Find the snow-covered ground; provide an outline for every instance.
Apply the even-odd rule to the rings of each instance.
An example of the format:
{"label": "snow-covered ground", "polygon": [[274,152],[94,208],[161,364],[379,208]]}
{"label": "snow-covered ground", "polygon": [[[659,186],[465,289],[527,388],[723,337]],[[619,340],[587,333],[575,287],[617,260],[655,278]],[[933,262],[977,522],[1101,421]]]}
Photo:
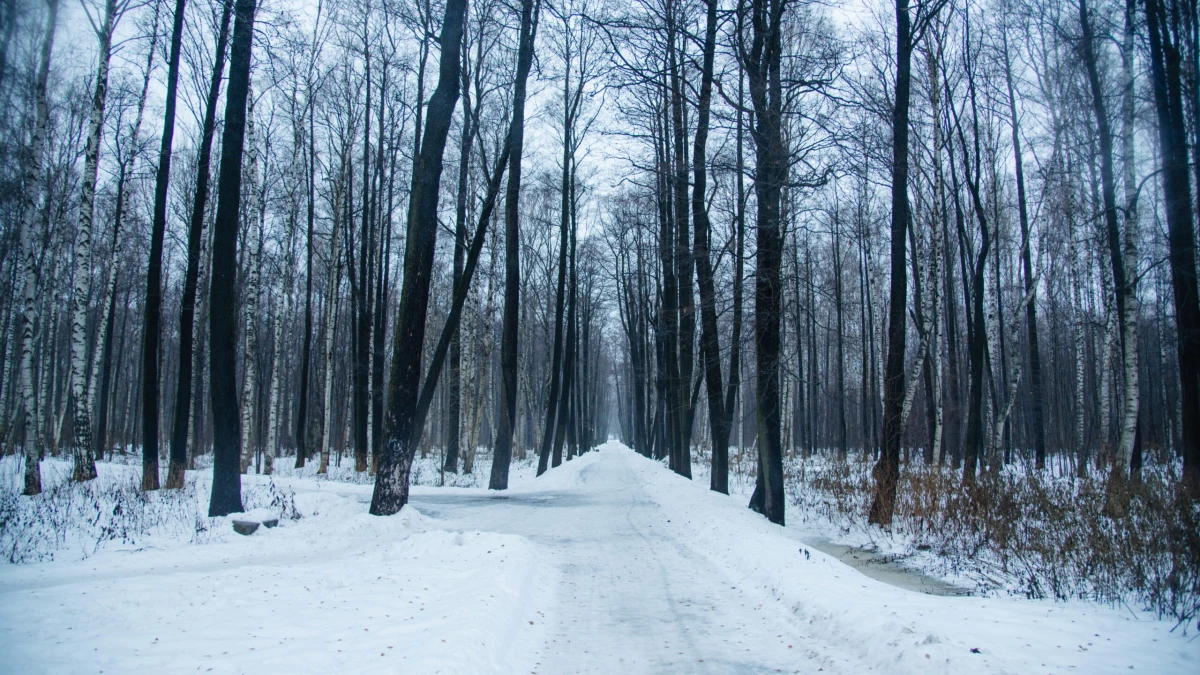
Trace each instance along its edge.
{"label": "snow-covered ground", "polygon": [[[528,461],[518,466],[509,492],[490,492],[479,487],[437,487],[436,462],[429,460],[408,508],[389,519],[365,515],[372,487],[337,471],[322,479],[280,467],[275,477],[246,476],[248,504],[300,515],[245,538],[233,533],[228,519],[196,518],[178,498],[174,523],[149,523],[142,533],[88,548],[85,528],[49,562],[0,566],[0,673],[146,672],[659,673],[833,672],[924,673],[1195,672],[1200,661],[1200,642],[1145,613],[1123,608],[1011,598],[941,597],[908,591],[869,578],[807,544],[802,533],[774,526],[744,507],[744,497],[710,493],[706,480],[688,481],[614,442],[535,479]],[[207,496],[207,477],[198,471],[185,495],[199,513]],[[134,468],[105,464],[100,481],[128,480]],[[475,475],[455,480],[475,485],[488,474],[482,461]]]}

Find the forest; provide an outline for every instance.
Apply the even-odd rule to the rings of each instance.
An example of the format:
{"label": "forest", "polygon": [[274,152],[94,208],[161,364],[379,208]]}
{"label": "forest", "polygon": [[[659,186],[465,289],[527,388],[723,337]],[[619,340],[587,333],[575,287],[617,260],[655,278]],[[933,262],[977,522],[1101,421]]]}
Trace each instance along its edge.
{"label": "forest", "polygon": [[[57,0],[0,0],[0,547],[9,563],[53,558],[33,537],[72,496],[92,495],[94,540],[141,537],[183,491],[204,500],[195,522],[283,503],[257,476],[360,483],[372,516],[399,514],[424,485],[502,489],[588,455],[613,440],[781,526],[822,521],[989,593],[1134,606],[1185,625],[1200,616],[1200,287],[1196,249],[1200,184],[1200,10],[1193,0]],[[93,490],[111,465],[130,480]],[[112,503],[141,505],[133,525]]]}

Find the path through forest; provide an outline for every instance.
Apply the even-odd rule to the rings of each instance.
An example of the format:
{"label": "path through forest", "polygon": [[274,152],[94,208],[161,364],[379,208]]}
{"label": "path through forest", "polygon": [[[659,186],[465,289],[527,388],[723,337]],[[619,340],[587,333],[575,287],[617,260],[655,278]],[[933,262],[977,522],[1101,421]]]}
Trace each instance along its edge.
{"label": "path through forest", "polygon": [[856,671],[836,666],[847,661],[822,654],[806,630],[778,603],[764,593],[743,587],[681,540],[679,531],[649,494],[631,463],[638,460],[630,450],[611,449],[590,458],[571,489],[471,496],[426,493],[413,499],[415,508],[450,527],[515,534],[531,540],[548,563],[559,569],[553,622],[536,654],[537,673],[748,673]]}
{"label": "path through forest", "polygon": [[[161,493],[119,506],[182,516],[146,535],[96,543],[74,538],[55,550],[55,560],[0,567],[0,673],[290,673],[327,672],[486,675],[793,673],[1006,673],[1195,672],[1200,643],[1171,623],[1132,608],[1009,597],[946,597],[905,590],[869,577],[814,548],[796,527],[781,528],[745,508],[745,497],[719,495],[612,441],[535,479],[525,461],[509,491],[415,485],[411,507],[390,518],[366,515],[370,483],[311,475],[244,476],[246,494],[262,505],[274,495],[292,505],[278,527],[245,537],[233,533],[230,518],[188,518],[206,505],[209,479],[203,471],[190,473],[187,491]],[[141,467],[104,463],[97,486],[135,485]],[[21,473],[0,463],[0,475],[17,482]],[[54,480],[64,482],[71,463],[61,462]]]}

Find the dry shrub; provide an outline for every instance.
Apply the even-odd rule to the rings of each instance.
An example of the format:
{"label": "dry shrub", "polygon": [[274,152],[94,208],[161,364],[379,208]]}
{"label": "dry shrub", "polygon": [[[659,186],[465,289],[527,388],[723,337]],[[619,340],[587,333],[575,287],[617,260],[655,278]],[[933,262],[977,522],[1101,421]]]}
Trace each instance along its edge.
{"label": "dry shrub", "polygon": [[[982,471],[972,485],[963,485],[959,471],[910,463],[902,468],[894,523],[888,531],[874,531],[911,552],[930,551],[943,571],[975,579],[982,588],[1005,590],[1035,598],[1084,598],[1111,604],[1134,602],[1160,615],[1184,621],[1200,616],[1200,509],[1180,488],[1180,464],[1170,461],[1145,467],[1141,482],[1126,486],[1129,508],[1127,516],[1112,519],[1104,514],[1108,471],[1094,471],[1090,476],[1056,475],[1019,462],[997,471]],[[787,485],[790,498],[805,517],[823,517],[840,524],[865,527],[873,490],[871,461],[858,457],[844,461],[820,455],[788,462]]]}
{"label": "dry shrub", "polygon": [[[210,541],[216,535],[229,533],[227,528],[214,529],[218,521],[207,517],[208,483],[199,483],[197,472],[189,472],[183,489],[145,492],[140,489],[140,471],[102,465],[100,477],[92,481],[77,483],[70,480],[71,462],[53,459],[42,461],[43,493],[32,497],[22,495],[24,460],[20,455],[0,458],[0,560],[10,563],[31,563],[62,559],[85,559],[102,550],[115,549],[137,550],[146,547],[162,547]],[[299,519],[293,491],[270,480],[265,483],[243,484],[242,498],[245,509],[266,508],[288,519]]]}

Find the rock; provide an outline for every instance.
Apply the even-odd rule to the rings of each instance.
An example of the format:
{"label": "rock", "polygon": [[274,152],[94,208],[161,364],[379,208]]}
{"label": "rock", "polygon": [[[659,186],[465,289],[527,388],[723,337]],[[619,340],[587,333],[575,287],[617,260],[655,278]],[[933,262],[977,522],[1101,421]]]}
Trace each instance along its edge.
{"label": "rock", "polygon": [[234,529],[237,533],[248,536],[252,534],[260,527],[258,522],[243,520],[234,520],[232,523]]}
{"label": "rock", "polygon": [[273,528],[277,526],[279,521],[278,518],[268,518],[261,521],[262,525],[268,528]]}

